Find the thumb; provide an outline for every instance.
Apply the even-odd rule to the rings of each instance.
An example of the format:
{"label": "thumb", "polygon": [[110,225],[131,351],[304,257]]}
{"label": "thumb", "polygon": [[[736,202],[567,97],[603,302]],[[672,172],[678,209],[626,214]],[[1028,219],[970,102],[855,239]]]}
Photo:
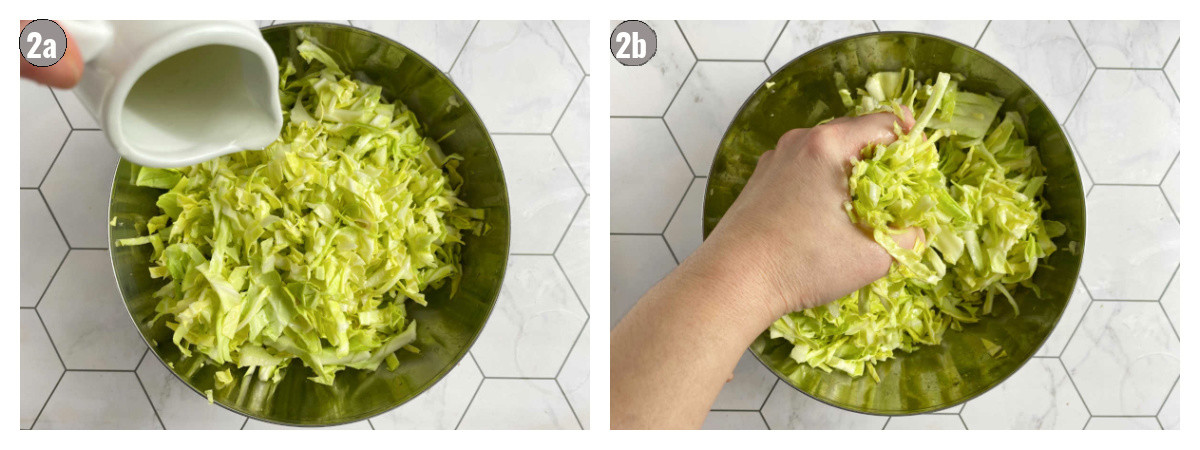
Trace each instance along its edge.
{"label": "thumb", "polygon": [[898,234],[892,236],[896,243],[902,247],[911,250],[915,248],[918,241],[924,246],[926,242],[925,239],[925,235],[922,228],[917,227],[912,227],[902,233]]}

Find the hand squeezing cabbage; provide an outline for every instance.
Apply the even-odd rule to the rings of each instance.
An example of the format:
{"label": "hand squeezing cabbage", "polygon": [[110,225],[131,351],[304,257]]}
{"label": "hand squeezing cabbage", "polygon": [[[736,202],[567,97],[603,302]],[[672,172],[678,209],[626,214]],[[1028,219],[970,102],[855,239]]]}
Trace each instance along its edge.
{"label": "hand squeezing cabbage", "polygon": [[[1040,261],[1057,249],[1051,239],[1065,233],[1064,224],[1041,219],[1048,206],[1041,194],[1046,177],[1036,147],[1026,144],[1026,129],[1020,115],[1010,111],[997,118],[1003,99],[959,90],[957,78],[942,72],[934,82],[918,82],[912,70],[873,73],[854,97],[838,73],[839,94],[852,116],[885,111],[899,114],[903,104],[916,114],[914,127],[906,133],[896,126],[897,140],[889,145],[867,146],[854,166],[849,181],[851,200],[844,205],[852,221],[874,230],[874,239],[896,259],[886,276],[828,305],[788,314],[770,326],[770,338],[783,338],[793,344],[792,359],[826,371],[837,369],[858,378],[866,371],[878,381],[875,364],[893,357],[896,350],[911,352],[921,345],[937,345],[948,328],[958,329],[991,313],[999,296],[1020,313],[1012,292],[1020,285],[1040,294],[1030,280]],[[911,251],[896,244],[891,235],[911,227],[922,227],[927,241]],[[998,347],[989,353],[1000,358],[1004,356]]]}
{"label": "hand squeezing cabbage", "polygon": [[[280,95],[286,123],[279,138],[264,150],[241,152],[181,169],[139,168],[135,182],[140,186],[168,189],[156,201],[163,214],[149,219],[145,236],[119,241],[118,245],[153,245],[151,276],[169,280],[157,293],[156,320],[165,316],[175,343],[186,356],[198,352],[217,365],[230,363],[265,380],[280,380],[287,365],[296,357],[313,372],[312,381],[331,385],[338,371],[348,368],[376,370],[385,360],[393,370],[399,363],[394,353],[403,348],[413,351],[417,324],[406,316],[405,300],[425,305],[423,290],[457,282],[463,233],[481,234],[483,210],[469,208],[455,195],[463,179],[455,172],[461,157],[443,155],[436,143],[424,137],[413,113],[400,103],[381,100],[381,87],[353,80],[322,50],[306,40],[297,48],[310,67],[300,72],[289,60],[281,64]],[[217,386],[230,382],[229,370],[217,372]]]}

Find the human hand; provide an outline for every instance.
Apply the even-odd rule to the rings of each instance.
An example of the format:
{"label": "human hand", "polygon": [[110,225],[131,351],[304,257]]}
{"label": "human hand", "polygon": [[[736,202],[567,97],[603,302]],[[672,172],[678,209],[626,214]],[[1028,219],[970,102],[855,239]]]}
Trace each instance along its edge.
{"label": "human hand", "polygon": [[[64,28],[67,38],[67,44],[61,60],[49,67],[37,67],[20,57],[20,77],[32,80],[38,83],[57,88],[70,88],[75,86],[79,81],[82,75],[84,64],[76,42],[69,31]],[[19,32],[24,29],[31,20],[21,20]]]}
{"label": "human hand", "polygon": [[[891,257],[873,238],[870,232],[852,223],[843,205],[849,200],[848,180],[851,165],[867,144],[888,144],[895,140],[894,125],[898,119],[894,113],[883,112],[854,118],[840,118],[813,128],[791,130],[781,137],[775,149],[763,154],[744,189],[705,242],[681,267],[698,277],[741,278],[739,286],[747,294],[741,298],[752,303],[746,311],[767,324],[789,312],[818,306],[844,296],[885,275],[892,261]],[[901,245],[911,249],[923,233],[915,227],[893,237]],[[911,111],[904,109],[903,129],[908,130],[914,123]]]}

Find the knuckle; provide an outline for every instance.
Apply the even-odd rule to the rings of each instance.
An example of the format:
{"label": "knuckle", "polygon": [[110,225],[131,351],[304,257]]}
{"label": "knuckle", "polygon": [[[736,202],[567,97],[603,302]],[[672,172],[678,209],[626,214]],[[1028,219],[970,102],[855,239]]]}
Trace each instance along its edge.
{"label": "knuckle", "polygon": [[840,127],[836,124],[827,123],[815,127],[811,129],[807,136],[807,146],[809,150],[819,155],[831,155],[837,152],[837,145],[839,141],[841,133]]}

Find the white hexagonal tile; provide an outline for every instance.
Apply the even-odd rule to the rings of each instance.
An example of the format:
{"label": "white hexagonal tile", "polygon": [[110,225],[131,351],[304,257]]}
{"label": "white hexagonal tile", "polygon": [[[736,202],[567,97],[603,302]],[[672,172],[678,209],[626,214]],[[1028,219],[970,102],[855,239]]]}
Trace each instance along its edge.
{"label": "white hexagonal tile", "polygon": [[768,429],[766,424],[758,411],[710,411],[703,422],[701,429],[706,430],[764,430]]}
{"label": "white hexagonal tile", "polygon": [[1158,430],[1162,429],[1158,421],[1155,417],[1093,417],[1084,429],[1089,430]]}
{"label": "white hexagonal tile", "polygon": [[1176,331],[1180,330],[1180,282],[1181,274],[1177,273],[1169,284],[1160,301],[1167,316]]}
{"label": "white hexagonal tile", "polygon": [[1030,360],[1020,369],[1004,382],[968,403],[961,412],[961,416],[970,429],[1082,429],[1089,417],[1087,410],[1059,361],[1052,358],[1035,358]]}
{"label": "white hexagonal tile", "polygon": [[1106,21],[1071,21],[1093,60],[1100,67],[1143,68],[1159,68],[1165,63],[1173,47],[1180,35],[1180,24],[1179,20],[1159,21]]}
{"label": "white hexagonal tile", "polygon": [[766,59],[767,64],[772,72],[778,70],[796,57],[825,43],[849,36],[877,31],[872,21],[790,21],[783,30],[782,34]]}
{"label": "white hexagonal tile", "polygon": [[590,364],[589,360],[590,350],[590,325],[584,327],[584,329],[558,376],[557,380],[584,429],[590,429]]}
{"label": "white hexagonal tile", "polygon": [[56,98],[63,111],[70,126],[75,129],[97,129],[101,128],[100,124],[92,114],[86,108],[73,90],[53,89]]}
{"label": "white hexagonal tile", "polygon": [[750,351],[745,351],[735,368],[731,379],[723,386],[711,409],[726,410],[756,410],[761,407],[778,379],[776,375],[766,368]]}
{"label": "white hexagonal tile", "polygon": [[[672,21],[645,21],[655,32],[657,40],[657,50],[653,58],[642,66],[625,66],[610,58],[610,68],[611,84],[614,88],[610,90],[610,114],[614,116],[658,116],[663,114],[694,64],[695,59],[677,25]],[[618,25],[620,21],[611,21],[610,29]]]}
{"label": "white hexagonal tile", "polygon": [[228,410],[218,405],[209,403],[206,397],[196,392],[179,379],[160,361],[153,355],[146,355],[137,370],[137,375],[166,429],[239,429],[246,423],[246,417]]}
{"label": "white hexagonal tile", "polygon": [[665,243],[659,235],[645,236],[639,235],[633,236],[619,235],[610,237],[610,299],[611,303],[610,328],[616,325],[646,291],[674,269],[677,265]]}
{"label": "white hexagonal tile", "polygon": [[509,259],[504,283],[495,308],[471,352],[485,376],[502,377],[554,377],[568,354],[575,339],[586,320],[586,315],[552,256],[528,256],[512,255]]}
{"label": "white hexagonal tile", "polygon": [[572,52],[582,67],[585,74],[590,74],[590,46],[588,46],[590,22],[586,20],[556,20],[555,22]]}
{"label": "white hexagonal tile", "polygon": [[68,369],[133,370],[146,350],[146,346],[130,316],[117,289],[107,251],[99,250],[73,250],[68,255],[38,308],[57,349]]}
{"label": "white hexagonal tile", "polygon": [[882,31],[908,31],[929,34],[947,38],[971,46],[975,45],[988,23],[986,20],[932,20],[928,21],[920,20],[907,21],[893,20],[877,20],[876,23]]}
{"label": "white hexagonal tile", "polygon": [[467,96],[491,132],[550,133],[584,74],[552,22],[546,21],[482,21],[475,30],[449,74]]}
{"label": "white hexagonal tile", "polygon": [[483,376],[472,358],[468,356],[462,359],[454,369],[432,387],[403,405],[388,412],[369,419],[376,429],[402,429],[409,430],[432,429],[446,430],[455,428],[462,417],[483,380]]}
{"label": "white hexagonal tile", "polygon": [[[1102,183],[1158,184],[1180,150],[1179,102],[1171,90],[1164,75],[1159,70],[1099,70],[1080,99],[1078,105],[1065,125],[1078,147],[1079,155],[1083,156],[1094,182]],[[1118,107],[1122,114],[1112,114]]]}
{"label": "white hexagonal tile", "polygon": [[274,21],[272,20],[255,20],[256,25],[260,28],[263,28],[271,25]]}
{"label": "white hexagonal tile", "polygon": [[681,261],[695,251],[703,243],[703,230],[702,217],[703,201],[707,184],[707,177],[696,178],[687,192],[665,231],[664,236],[673,252]]}
{"label": "white hexagonal tile", "polygon": [[442,71],[449,71],[475,25],[476,21],[384,20],[357,20],[353,22],[355,26],[375,32],[399,42],[427,59]]}
{"label": "white hexagonal tile", "polygon": [[891,417],[885,428],[887,430],[964,430],[965,426],[958,415],[948,414],[923,414],[923,415]]}
{"label": "white hexagonal tile", "polygon": [[1152,415],[1157,413],[1179,373],[1179,342],[1159,305],[1149,302],[1094,302],[1061,357],[1093,415]]}
{"label": "white hexagonal tile", "polygon": [[1088,170],[1078,152],[1078,147],[1069,133],[1065,133],[1072,148],[1072,153],[1076,163],[1077,169],[1079,173],[1084,194],[1089,193],[1091,188],[1094,184]]}
{"label": "white hexagonal tile", "polygon": [[1160,184],[1161,187],[1172,209],[1178,215],[1181,211],[1180,188],[1180,165],[1178,155],[1175,161]]}
{"label": "white hexagonal tile", "polygon": [[42,191],[66,237],[68,244],[74,247],[107,247],[108,215],[109,197],[116,166],[119,158],[102,131],[75,131],[71,135],[45,181]]}
{"label": "white hexagonal tile", "polygon": [[562,243],[555,254],[556,258],[586,310],[590,311],[590,198],[585,200],[563,239]]}
{"label": "white hexagonal tile", "polygon": [[20,314],[20,416],[20,429],[29,429],[54,389],[64,369],[36,312],[30,309],[21,309]]}
{"label": "white hexagonal tile", "polygon": [[1177,42],[1176,47],[1167,62],[1164,68],[1164,71],[1170,82],[1177,96],[1180,91],[1180,58],[1180,44]]}
{"label": "white hexagonal tile", "polygon": [[863,414],[848,411],[825,404],[815,400],[786,383],[782,383],[771,394],[762,409],[762,413],[770,429],[844,429],[877,430],[883,429],[888,417]]}
{"label": "white hexagonal tile", "polygon": [[36,305],[67,252],[68,248],[45,203],[36,190],[21,190],[20,202],[21,212],[21,243],[20,247],[21,269],[20,306],[29,307]]}
{"label": "white hexagonal tile", "polygon": [[1176,430],[1180,429],[1180,383],[1178,380],[1157,416],[1160,423],[1164,429],[1172,430]]}
{"label": "white hexagonal tile", "polygon": [[136,377],[133,372],[66,372],[33,428],[38,429],[161,429],[162,425],[156,417],[155,413]]}
{"label": "white hexagonal tile", "polygon": [[1095,186],[1087,199],[1088,238],[1081,275],[1094,300],[1158,300],[1179,261],[1179,224],[1159,190],[1154,186]]}
{"label": "white hexagonal tile", "polygon": [[276,424],[253,419],[249,419],[243,428],[245,430],[310,430],[314,431],[331,430],[372,430],[371,424],[367,420],[334,426],[324,427],[301,427]]}
{"label": "white hexagonal tile", "polygon": [[553,380],[485,379],[479,391],[459,426],[460,429],[579,429],[580,425],[572,413],[570,406]]}
{"label": "white hexagonal tile", "polygon": [[660,233],[667,225],[672,213],[685,192],[693,176],[662,120],[635,118],[616,118],[610,120],[611,170],[611,185],[617,188],[611,190],[611,233]]}
{"label": "white hexagonal tile", "polygon": [[1040,356],[1058,356],[1066,346],[1072,334],[1081,320],[1091,301],[1090,297],[1082,283],[1077,280],[1071,297],[1066,308],[1052,332],[1035,355]]}
{"label": "white hexagonal tile", "polygon": [[703,59],[754,60],[759,61],[764,59],[780,34],[787,21],[756,21],[714,20],[712,21],[680,21],[679,24],[697,57]]}
{"label": "white hexagonal tile", "polygon": [[554,140],[562,151],[572,170],[582,184],[585,191],[590,192],[590,132],[590,78],[585,78],[579,90],[575,95],[553,133]]}
{"label": "white hexagonal tile", "polygon": [[664,117],[693,171],[698,175],[707,175],[720,140],[738,110],[755,88],[770,75],[760,62],[719,62],[701,61],[697,66],[683,86],[678,97]]}
{"label": "white hexagonal tile", "polygon": [[564,234],[585,195],[549,136],[501,135],[493,138],[503,166],[510,200],[512,227],[510,251],[514,253],[552,253]]}
{"label": "white hexagonal tile", "polygon": [[965,403],[961,403],[952,407],[936,411],[930,414],[958,414],[962,411],[965,406]]}
{"label": "white hexagonal tile", "polygon": [[20,112],[22,119],[20,123],[20,182],[22,187],[37,187],[42,181],[70,131],[70,127],[49,88],[21,78],[20,83]]}
{"label": "white hexagonal tile", "polygon": [[1093,70],[1092,64],[1068,22],[1064,21],[993,21],[983,34],[977,48],[1005,65],[1029,84],[1059,121],[1065,120],[1072,106],[1078,98]]}

